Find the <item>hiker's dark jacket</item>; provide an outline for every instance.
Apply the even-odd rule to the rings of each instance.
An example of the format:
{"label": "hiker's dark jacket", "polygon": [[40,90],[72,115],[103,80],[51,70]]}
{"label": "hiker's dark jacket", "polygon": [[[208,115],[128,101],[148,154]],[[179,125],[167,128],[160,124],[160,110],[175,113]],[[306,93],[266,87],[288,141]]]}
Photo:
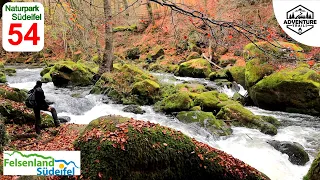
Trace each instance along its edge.
{"label": "hiker's dark jacket", "polygon": [[49,106],[48,105],[46,101],[45,102],[45,97],[44,92],[41,87],[35,87],[31,90],[29,91],[31,92],[35,91],[35,99],[36,103],[35,108],[44,109],[48,109]]}

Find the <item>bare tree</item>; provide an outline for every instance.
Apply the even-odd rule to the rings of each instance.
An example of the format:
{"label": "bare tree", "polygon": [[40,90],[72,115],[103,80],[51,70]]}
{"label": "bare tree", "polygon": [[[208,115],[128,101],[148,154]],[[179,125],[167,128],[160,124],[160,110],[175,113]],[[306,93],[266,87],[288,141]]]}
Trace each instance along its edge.
{"label": "bare tree", "polygon": [[152,22],[153,26],[155,22],[154,21],[153,12],[152,11],[152,7],[149,0],[147,0],[147,4],[146,2],[147,6],[147,10],[149,15],[149,20],[151,24]]}
{"label": "bare tree", "polygon": [[98,74],[100,75],[106,72],[109,72],[113,70],[113,42],[112,27],[112,23],[111,21],[112,19],[111,0],[104,0],[104,7],[105,25],[105,47],[103,53],[103,59],[100,65]]}

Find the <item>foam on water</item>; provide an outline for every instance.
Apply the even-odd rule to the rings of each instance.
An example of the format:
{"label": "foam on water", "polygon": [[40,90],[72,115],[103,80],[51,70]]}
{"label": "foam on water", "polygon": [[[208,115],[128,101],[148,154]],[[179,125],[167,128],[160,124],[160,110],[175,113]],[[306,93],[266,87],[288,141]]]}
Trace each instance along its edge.
{"label": "foam on water", "polygon": [[[46,96],[50,100],[54,102],[59,116],[67,116],[71,117],[71,122],[79,124],[87,124],[99,117],[107,115],[119,115],[140,120],[149,121],[181,131],[185,134],[209,145],[215,147],[224,151],[254,167],[267,175],[273,180],[301,180],[308,170],[317,150],[319,149],[320,135],[319,118],[298,114],[291,114],[283,112],[273,112],[264,110],[254,107],[247,107],[253,112],[258,115],[271,115],[279,119],[285,125],[278,129],[278,134],[275,136],[266,135],[257,130],[238,127],[233,127],[233,133],[230,137],[216,138],[211,135],[205,130],[195,124],[185,124],[180,122],[176,118],[155,112],[151,106],[141,106],[147,113],[139,115],[122,111],[125,106],[111,103],[107,104],[102,102],[103,97],[96,95],[89,95],[89,88],[76,88],[72,89],[64,88],[55,88],[52,83],[42,85]],[[287,155],[281,153],[265,142],[272,139],[284,141],[294,141],[299,143],[305,147],[311,158],[311,160],[304,166],[297,166],[290,163]],[[7,78],[10,86],[22,89],[31,89],[34,85],[36,80],[40,79],[40,74],[41,69],[17,69],[17,76]],[[217,86],[212,82],[207,80],[196,78],[175,77],[169,74],[153,74],[162,77],[159,81],[175,84],[182,83],[185,81],[197,82],[211,86]],[[219,91],[226,93],[229,97],[233,96],[234,92],[226,87],[220,87]],[[240,95],[246,92],[241,86]],[[72,96],[76,92],[77,97]]]}

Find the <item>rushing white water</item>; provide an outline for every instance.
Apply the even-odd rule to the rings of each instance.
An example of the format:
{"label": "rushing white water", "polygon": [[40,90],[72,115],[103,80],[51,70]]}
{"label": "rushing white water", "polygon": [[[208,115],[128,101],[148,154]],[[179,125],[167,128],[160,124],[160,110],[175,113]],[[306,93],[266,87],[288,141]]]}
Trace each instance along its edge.
{"label": "rushing white water", "polygon": [[[75,88],[71,89],[65,88],[55,88],[52,83],[48,83],[43,86],[47,99],[53,101],[59,116],[67,116],[71,117],[71,122],[81,124],[87,124],[94,119],[106,115],[119,115],[127,117],[132,117],[136,119],[149,121],[179,130],[185,134],[211,146],[220,149],[249,164],[267,175],[274,180],[301,180],[308,170],[316,152],[320,147],[320,124],[319,126],[320,119],[315,117],[298,114],[292,114],[281,112],[273,112],[264,110],[254,107],[247,107],[256,114],[267,115],[271,115],[277,118],[282,122],[283,126],[279,128],[276,136],[271,136],[263,134],[258,130],[239,127],[233,127],[233,134],[227,137],[217,138],[213,137],[210,133],[194,124],[186,124],[182,123],[175,118],[159,113],[154,112],[151,106],[141,106],[146,113],[138,115],[121,111],[125,106],[118,104],[112,104],[112,101],[108,104],[103,103],[106,97],[95,95],[89,95],[90,88]],[[281,153],[265,142],[271,139],[286,141],[294,141],[299,143],[305,147],[311,159],[305,166],[297,166],[290,163],[287,155]],[[7,78],[10,86],[23,89],[31,89],[34,85],[36,80],[40,79],[40,73],[41,69],[18,69],[16,76]],[[202,79],[175,77],[169,74],[155,74],[163,82],[177,84],[186,81],[192,81],[204,84],[208,86],[215,87],[231,96],[235,93],[225,87],[217,87],[213,82]],[[242,93],[246,92],[242,89]]]}

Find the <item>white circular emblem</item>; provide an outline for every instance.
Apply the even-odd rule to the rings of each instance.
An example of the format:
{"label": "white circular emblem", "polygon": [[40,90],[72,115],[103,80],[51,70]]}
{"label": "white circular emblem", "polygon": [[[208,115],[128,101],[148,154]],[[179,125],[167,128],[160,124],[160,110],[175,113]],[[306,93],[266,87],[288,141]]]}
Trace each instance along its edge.
{"label": "white circular emblem", "polygon": [[275,15],[277,20],[281,27],[290,37],[299,42],[311,46],[320,47],[320,0],[273,0],[273,6]]}

